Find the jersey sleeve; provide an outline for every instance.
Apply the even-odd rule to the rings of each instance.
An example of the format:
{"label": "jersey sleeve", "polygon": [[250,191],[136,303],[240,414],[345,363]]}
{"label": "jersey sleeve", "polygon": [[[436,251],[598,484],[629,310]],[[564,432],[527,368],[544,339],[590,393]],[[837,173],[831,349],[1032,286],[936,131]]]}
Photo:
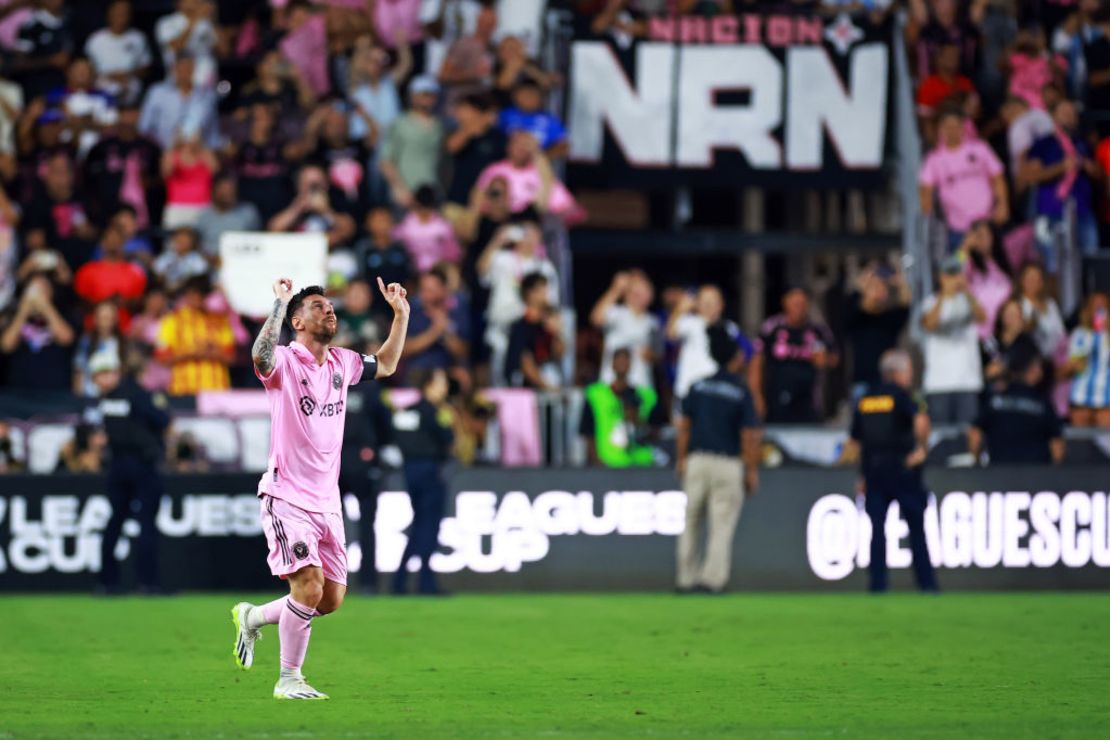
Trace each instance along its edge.
{"label": "jersey sleeve", "polygon": [[275,346],[274,351],[274,366],[269,375],[264,376],[260,373],[258,367],[254,366],[255,375],[262,381],[263,386],[267,389],[280,389],[282,386],[283,377],[287,372],[287,368],[290,361],[291,351],[288,347],[282,346]]}

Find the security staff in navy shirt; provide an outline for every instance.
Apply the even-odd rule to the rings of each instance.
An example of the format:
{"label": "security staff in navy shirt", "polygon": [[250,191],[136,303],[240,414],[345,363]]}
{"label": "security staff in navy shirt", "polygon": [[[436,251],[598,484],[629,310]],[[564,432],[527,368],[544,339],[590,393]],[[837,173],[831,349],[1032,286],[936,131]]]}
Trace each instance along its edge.
{"label": "security staff in navy shirt", "polygon": [[[677,543],[677,589],[680,593],[697,592],[721,593],[728,583],[731,567],[733,538],[746,494],[754,495],[758,486],[758,468],[761,434],[751,392],[737,373],[744,360],[736,339],[721,324],[708,329],[709,350],[719,369],[715,374],[693,384],[683,401],[677,425],[677,470],[687,495],[686,526]],[[704,548],[699,542],[704,521],[706,533]]]}
{"label": "security staff in navy shirt", "polygon": [[171,418],[155,401],[151,395],[131,378],[122,376],[117,355],[101,352],[90,358],[90,374],[100,393],[97,407],[107,435],[110,457],[106,485],[112,512],[102,537],[100,587],[107,593],[119,592],[120,588],[118,564],[113,554],[124,522],[134,514],[141,527],[135,547],[135,565],[138,584],[143,591],[157,594],[160,590],[159,578],[156,517],[164,486],[157,466],[164,456],[164,434]]}
{"label": "security staff in navy shirt", "polygon": [[348,398],[341,455],[339,483],[341,492],[354,494],[359,503],[358,540],[362,555],[358,584],[364,593],[376,593],[378,589],[378,574],[376,560],[376,539],[374,527],[377,510],[377,500],[382,486],[383,470],[380,459],[381,448],[389,442],[391,415],[383,400],[384,389],[378,380],[364,380],[357,386],[351,388]]}
{"label": "security staff in navy shirt", "polygon": [[1063,436],[1063,426],[1046,393],[1040,388],[1044,375],[1044,364],[1035,346],[1016,346],[1010,354],[1008,372],[1010,380],[1002,389],[993,391],[983,397],[978,416],[968,433],[969,450],[976,460],[980,460],[985,441],[990,463],[1058,464],[1064,459],[1066,445]]}
{"label": "security staff in navy shirt", "polygon": [[872,525],[870,568],[870,589],[874,592],[886,591],[888,584],[885,527],[888,508],[893,500],[898,502],[900,511],[908,526],[915,578],[921,591],[937,591],[937,583],[929,556],[924,528],[924,516],[928,495],[923,482],[922,468],[927,456],[927,444],[931,426],[924,402],[910,394],[913,384],[913,371],[911,359],[904,351],[890,350],[880,357],[881,382],[869,386],[856,403],[850,434],[851,439],[845,450],[845,459],[860,456],[866,500],[866,509]]}
{"label": "security staff in navy shirt", "polygon": [[404,456],[403,471],[414,514],[407,544],[393,582],[393,592],[399,594],[407,592],[407,564],[414,554],[422,561],[417,588],[421,594],[441,594],[429,562],[438,545],[439,528],[443,515],[447,491],[442,469],[449,458],[454,438],[452,413],[444,404],[448,395],[448,379],[444,369],[419,369],[412,374],[421,397],[415,405],[393,411],[391,437]]}

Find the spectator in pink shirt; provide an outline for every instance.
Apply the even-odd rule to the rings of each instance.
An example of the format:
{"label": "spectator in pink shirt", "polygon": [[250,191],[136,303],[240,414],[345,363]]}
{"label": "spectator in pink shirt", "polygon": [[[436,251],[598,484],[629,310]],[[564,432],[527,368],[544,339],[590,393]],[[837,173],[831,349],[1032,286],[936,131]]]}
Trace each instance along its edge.
{"label": "spectator in pink shirt", "polygon": [[938,144],[927,157],[919,176],[919,194],[922,213],[930,217],[934,212],[934,197],[938,196],[948,230],[950,249],[956,249],[962,242],[965,234],[976,221],[988,218],[996,224],[1004,224],[1009,218],[1008,195],[1003,166],[987,143],[981,140],[970,140],[966,137],[963,112],[950,108],[941,113],[938,123]]}
{"label": "spectator in pink shirt", "polygon": [[515,131],[509,139],[506,159],[491,165],[483,170],[471,195],[472,209],[476,209],[474,202],[493,180],[501,177],[507,182],[510,211],[517,214],[533,205],[540,213],[547,212],[563,217],[568,223],[580,222],[584,211],[564,185],[556,179],[546,155],[541,151],[537,140],[532,134],[525,131]]}
{"label": "spectator in pink shirt", "polygon": [[442,262],[458,263],[461,257],[461,250],[452,226],[439,212],[437,195],[431,186],[422,186],[415,192],[412,210],[398,225],[395,233],[406,249],[418,273],[426,272],[436,264]]}
{"label": "spectator in pink shirt", "polygon": [[1011,297],[1013,290],[1010,266],[1001,239],[987,220],[980,220],[975,222],[965,236],[959,250],[965,261],[965,271],[969,292],[983,309],[985,319],[978,324],[979,339],[985,340],[992,336],[995,320],[1000,307]]}
{"label": "spectator in pink shirt", "polygon": [[420,18],[421,0],[377,0],[374,4],[374,23],[380,41],[389,48],[393,48],[399,38],[405,38],[410,45],[422,41],[423,34]]}

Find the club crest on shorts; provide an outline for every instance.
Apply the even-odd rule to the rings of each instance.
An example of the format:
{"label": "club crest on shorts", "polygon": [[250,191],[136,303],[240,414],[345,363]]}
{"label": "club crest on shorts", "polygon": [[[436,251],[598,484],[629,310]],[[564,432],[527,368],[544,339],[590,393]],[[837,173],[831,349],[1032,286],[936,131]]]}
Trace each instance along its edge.
{"label": "club crest on shorts", "polygon": [[308,556],[308,547],[306,543],[302,542],[298,542],[293,545],[293,554],[297,560],[302,560]]}
{"label": "club crest on shorts", "polygon": [[316,408],[316,401],[307,395],[301,397],[299,404],[302,411],[305,416],[311,416]]}
{"label": "club crest on shorts", "polygon": [[341,388],[343,379],[340,372],[337,371],[333,373],[332,381],[333,388],[337,390]]}

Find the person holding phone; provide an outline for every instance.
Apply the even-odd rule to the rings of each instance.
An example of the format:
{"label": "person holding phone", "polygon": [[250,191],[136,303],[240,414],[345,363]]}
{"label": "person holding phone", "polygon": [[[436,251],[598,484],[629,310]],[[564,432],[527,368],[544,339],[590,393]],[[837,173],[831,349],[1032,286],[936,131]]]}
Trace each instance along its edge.
{"label": "person holding phone", "polygon": [[938,292],[926,299],[921,324],[924,331],[923,345],[924,367],[923,386],[932,420],[936,424],[967,424],[973,421],[978,411],[978,398],[983,388],[983,372],[977,326],[984,318],[985,312],[969,290],[963,264],[957,255],[950,255],[941,265]]}
{"label": "person holding phone", "polygon": [[1093,293],[1086,300],[1080,314],[1080,324],[1071,334],[1068,347],[1068,361],[1064,371],[1072,379],[1069,397],[1071,422],[1074,426],[1089,427],[1110,427],[1110,298],[1104,293]]}
{"label": "person holding phone", "polygon": [[269,220],[268,227],[269,232],[324,232],[327,236],[329,247],[347,243],[356,233],[356,224],[350,215],[333,209],[329,198],[327,175],[319,165],[309,164],[301,168],[297,176],[297,193],[292,203]]}
{"label": "person holding phone", "polygon": [[509,330],[513,323],[526,312],[521,290],[525,276],[535,273],[546,279],[545,287],[550,305],[558,305],[558,275],[552,262],[541,253],[541,234],[536,222],[526,221],[511,223],[502,227],[488,243],[478,261],[477,270],[483,285],[489,288],[490,294],[485,338],[491,352],[491,369],[498,384],[504,384],[503,375],[509,343]]}

